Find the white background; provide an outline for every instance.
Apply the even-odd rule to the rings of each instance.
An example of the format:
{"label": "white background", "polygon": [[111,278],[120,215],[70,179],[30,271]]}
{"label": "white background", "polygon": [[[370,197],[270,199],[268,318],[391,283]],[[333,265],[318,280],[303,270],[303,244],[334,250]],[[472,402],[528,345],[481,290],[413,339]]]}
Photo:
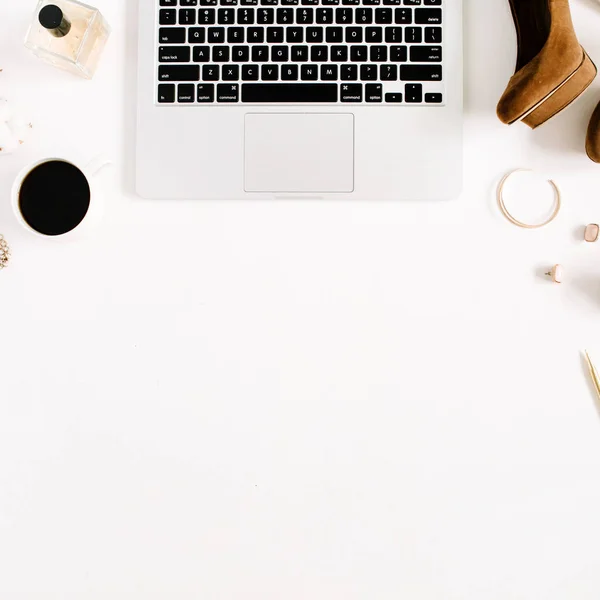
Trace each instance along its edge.
{"label": "white background", "polygon": [[[33,138],[16,155],[0,158],[0,229],[13,247],[14,263],[0,274],[0,597],[4,600],[162,599],[351,600],[597,600],[600,596],[600,410],[588,382],[579,351],[594,348],[600,363],[600,246],[581,243],[582,225],[600,220],[600,168],[583,155],[585,128],[600,95],[600,78],[576,104],[535,133],[520,123],[509,129],[495,119],[495,105],[515,65],[515,36],[507,0],[465,0],[466,92],[465,189],[459,201],[445,204],[328,202],[149,202],[132,194],[136,21],[134,0],[97,0],[115,30],[97,76],[91,83],[52,69],[28,54],[21,45],[35,2],[0,0],[0,92],[34,120]],[[100,176],[107,200],[106,219],[97,236],[72,244],[53,244],[22,231],[10,211],[9,190],[15,174],[31,159],[57,154],[86,161],[102,151],[116,162]],[[494,184],[508,169],[530,166],[553,176],[564,191],[564,211],[552,226],[536,232],[518,230],[501,218],[494,203]],[[579,40],[600,64],[600,2],[572,0]],[[566,267],[564,285],[551,285],[539,274],[558,261]]]}

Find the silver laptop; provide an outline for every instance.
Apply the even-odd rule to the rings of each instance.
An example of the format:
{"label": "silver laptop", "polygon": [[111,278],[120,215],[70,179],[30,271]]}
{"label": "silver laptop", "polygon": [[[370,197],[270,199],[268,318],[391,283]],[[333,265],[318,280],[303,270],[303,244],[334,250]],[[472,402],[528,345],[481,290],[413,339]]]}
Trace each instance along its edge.
{"label": "silver laptop", "polygon": [[136,182],[139,195],[149,198],[231,199],[256,198],[448,199],[460,194],[462,170],[462,0],[139,0],[138,121]]}

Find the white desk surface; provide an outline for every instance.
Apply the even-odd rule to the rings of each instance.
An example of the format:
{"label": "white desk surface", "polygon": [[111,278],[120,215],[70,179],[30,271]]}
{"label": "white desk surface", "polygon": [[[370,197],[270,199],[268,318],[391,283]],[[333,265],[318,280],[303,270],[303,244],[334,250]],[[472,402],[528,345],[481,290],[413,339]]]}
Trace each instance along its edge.
{"label": "white desk surface", "polygon": [[[579,354],[583,348],[600,351],[600,246],[580,243],[581,225],[600,220],[600,169],[581,153],[587,121],[600,96],[600,78],[574,106],[535,133],[523,125],[506,128],[495,119],[495,105],[515,65],[515,37],[507,0],[465,0],[466,56],[465,192],[458,202],[443,204],[326,202],[149,202],[131,193],[134,123],[136,14],[134,0],[97,0],[115,30],[96,79],[91,83],[51,69],[27,54],[21,43],[35,2],[0,0],[0,91],[32,116],[35,136],[18,154],[0,159],[0,230],[13,246],[14,262],[0,276],[0,598],[8,600],[301,600],[597,600],[600,596],[600,415]],[[100,236],[72,245],[51,244],[23,232],[11,215],[8,190],[15,173],[32,158],[66,153],[84,160],[105,151],[117,165],[102,173],[108,212]],[[565,207],[558,221],[542,231],[522,231],[502,220],[494,204],[494,184],[507,169],[528,165],[552,173],[564,192]],[[589,54],[600,63],[600,7],[590,0],[572,2],[576,28]],[[547,283],[538,273],[557,262],[564,264],[569,279],[560,287]]]}

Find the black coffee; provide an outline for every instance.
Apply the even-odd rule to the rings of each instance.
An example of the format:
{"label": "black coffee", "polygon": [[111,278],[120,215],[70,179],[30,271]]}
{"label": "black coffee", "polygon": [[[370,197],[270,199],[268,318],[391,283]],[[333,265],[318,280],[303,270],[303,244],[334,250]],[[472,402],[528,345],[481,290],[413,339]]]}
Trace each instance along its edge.
{"label": "black coffee", "polygon": [[30,227],[42,234],[53,236],[64,234],[72,230],[79,225],[86,215],[90,205],[90,187],[84,174],[76,167],[68,162],[56,160],[43,163],[34,168],[24,179],[19,192],[19,205],[22,216]]}

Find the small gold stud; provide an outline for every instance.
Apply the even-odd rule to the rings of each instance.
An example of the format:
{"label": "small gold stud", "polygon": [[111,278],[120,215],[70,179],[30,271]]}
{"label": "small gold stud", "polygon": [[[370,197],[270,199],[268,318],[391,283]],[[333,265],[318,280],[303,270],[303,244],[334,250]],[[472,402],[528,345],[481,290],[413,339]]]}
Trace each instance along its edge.
{"label": "small gold stud", "polygon": [[545,275],[551,278],[553,282],[559,284],[563,282],[564,272],[563,267],[557,264],[548,272]]}
{"label": "small gold stud", "polygon": [[584,239],[586,242],[593,243],[599,240],[600,234],[600,226],[597,224],[590,224],[585,227]]}

